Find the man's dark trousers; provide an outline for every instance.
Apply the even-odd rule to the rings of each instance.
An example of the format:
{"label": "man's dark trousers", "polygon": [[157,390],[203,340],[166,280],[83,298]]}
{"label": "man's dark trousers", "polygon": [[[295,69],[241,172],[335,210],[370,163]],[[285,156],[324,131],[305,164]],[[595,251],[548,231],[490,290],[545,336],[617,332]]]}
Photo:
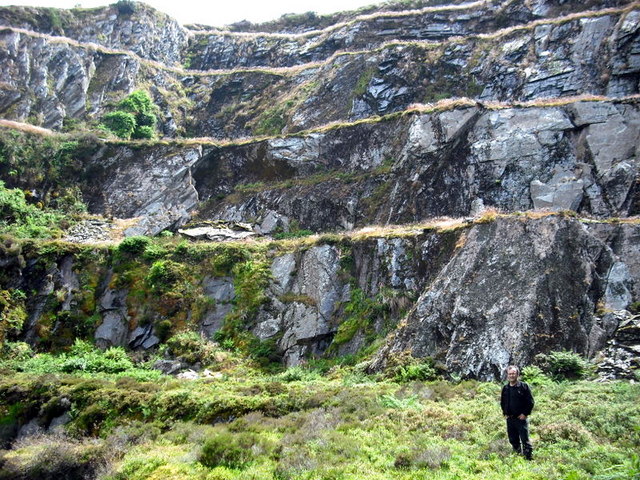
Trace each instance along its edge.
{"label": "man's dark trousers", "polygon": [[528,419],[521,420],[516,417],[510,417],[512,416],[506,418],[507,426],[507,430],[509,441],[515,451],[524,455],[524,458],[531,459],[533,450],[532,445],[529,439],[529,430]]}

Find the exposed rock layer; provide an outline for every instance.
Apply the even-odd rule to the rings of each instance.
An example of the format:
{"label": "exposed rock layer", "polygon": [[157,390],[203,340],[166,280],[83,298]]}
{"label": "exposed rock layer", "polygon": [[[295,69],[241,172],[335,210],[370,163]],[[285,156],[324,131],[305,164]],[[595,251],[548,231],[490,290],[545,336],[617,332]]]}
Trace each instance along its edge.
{"label": "exposed rock layer", "polygon": [[[6,118],[23,121],[28,119],[49,128],[62,128],[64,119],[97,122],[114,98],[122,98],[140,84],[151,84],[153,96],[161,108],[161,133],[167,136],[208,136],[228,138],[303,130],[334,121],[347,121],[404,110],[408,105],[461,96],[509,102],[586,94],[619,97],[638,93],[640,73],[640,12],[625,2],[610,2],[614,9],[584,12],[584,2],[566,2],[563,12],[550,2],[479,2],[468,8],[366,18],[308,36],[218,34],[208,37],[202,33],[194,34],[188,49],[182,50],[187,34],[174,23],[154,17],[163,15],[143,7],[131,14],[102,9],[93,13],[106,33],[99,39],[70,14],[57,30],[42,19],[51,13],[31,9],[15,12],[0,8],[0,22],[9,27],[0,32],[2,71],[0,75],[0,113]],[[177,62],[202,70],[250,67],[251,71],[231,70],[203,73],[175,67]],[[283,70],[273,68],[303,62],[302,68]],[[580,15],[554,19],[553,14],[573,12]],[[69,40],[42,34],[68,35]]]}
{"label": "exposed rock layer", "polygon": [[[636,248],[640,227],[633,223],[625,224],[584,222],[567,216],[549,215],[538,218],[514,216],[460,226],[453,230],[418,230],[398,236],[381,236],[312,245],[281,254],[275,252],[269,256],[271,277],[264,292],[266,298],[249,323],[251,331],[262,340],[272,339],[287,365],[296,365],[310,355],[354,352],[366,344],[365,336],[383,332],[403,318],[371,366],[382,369],[392,356],[408,351],[415,357],[431,357],[452,372],[483,379],[499,378],[508,363],[528,364],[537,353],[568,349],[592,356],[603,348],[617,329],[620,317],[606,313],[627,308],[640,294],[640,259]],[[38,343],[42,333],[43,316],[51,317],[51,298],[65,298],[56,308],[67,312],[52,327],[62,334],[72,327],[63,320],[79,314],[81,296],[87,297],[86,289],[95,289],[90,295],[98,299],[94,313],[101,319],[95,331],[96,340],[101,346],[118,345],[147,349],[159,343],[157,327],[164,316],[161,309],[156,312],[140,304],[139,294],[118,286],[106,257],[97,266],[102,275],[97,285],[89,286],[74,266],[77,261],[72,254],[55,258],[44,271],[39,261],[13,266],[13,288],[34,289],[37,293],[29,302],[29,319],[23,338]],[[213,276],[213,270],[199,285],[209,300],[207,310],[197,310],[195,304],[185,313],[209,337],[222,328],[224,317],[242,307],[234,303],[242,278]],[[359,298],[382,302],[387,308],[363,320],[349,336],[344,335],[345,309]],[[144,323],[132,316],[139,308],[146,313]]]}

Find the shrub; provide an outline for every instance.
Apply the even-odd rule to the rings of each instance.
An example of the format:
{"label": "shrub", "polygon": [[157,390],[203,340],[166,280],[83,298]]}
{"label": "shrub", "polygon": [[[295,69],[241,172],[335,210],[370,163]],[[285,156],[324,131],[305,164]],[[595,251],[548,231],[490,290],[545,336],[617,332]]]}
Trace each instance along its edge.
{"label": "shrub", "polygon": [[119,0],[115,5],[120,15],[130,15],[134,13],[136,9],[136,3],[131,0]]}
{"label": "shrub", "polygon": [[154,290],[164,290],[171,287],[180,279],[184,277],[185,273],[184,266],[176,262],[169,260],[159,260],[153,263],[145,280],[147,284]]}
{"label": "shrub", "polygon": [[440,372],[431,358],[419,358],[413,357],[409,351],[402,351],[390,357],[385,372],[385,376],[392,378],[396,381],[400,382],[421,381],[425,381],[436,380],[441,372]]}
{"label": "shrub", "polygon": [[0,458],[0,462],[3,466],[0,474],[0,478],[52,480],[57,479],[78,480],[95,477],[95,473],[107,463],[107,453],[102,442],[98,440],[87,440],[83,442],[60,436],[30,436],[20,442],[10,451],[3,452]]}
{"label": "shrub", "polygon": [[435,469],[446,466],[451,457],[451,453],[449,448],[445,446],[433,446],[435,447],[426,448],[414,447],[410,452],[402,452],[396,456],[394,464],[395,468],[402,469]]}
{"label": "shrub", "polygon": [[110,131],[120,138],[125,139],[130,139],[136,127],[136,118],[130,113],[122,111],[115,111],[105,115],[102,120],[102,124]]}
{"label": "shrub", "polygon": [[584,446],[589,442],[591,435],[583,426],[575,422],[558,422],[539,426],[537,430],[539,436],[542,442],[549,443],[556,443],[563,440],[579,444],[579,445]]}
{"label": "shrub", "polygon": [[158,260],[167,255],[167,249],[160,245],[153,243],[148,243],[144,250],[143,257],[146,260],[151,261]]}
{"label": "shrub", "polygon": [[161,319],[155,323],[154,327],[157,335],[161,341],[166,341],[169,337],[173,329],[173,325],[171,321],[167,319]]}
{"label": "shrub", "polygon": [[222,355],[216,344],[210,341],[193,331],[187,331],[178,333],[168,339],[166,343],[172,355],[183,360],[188,363],[192,364],[199,363],[208,364],[216,361],[216,353]]}
{"label": "shrub", "polygon": [[393,395],[389,395],[385,394],[380,397],[379,402],[381,406],[385,408],[405,410],[403,409],[417,409],[421,408],[420,402],[417,396],[413,395],[406,398],[399,398]]}
{"label": "shrub", "polygon": [[22,329],[23,323],[27,320],[27,315],[24,303],[25,296],[21,290],[0,290],[0,342],[4,340],[7,334],[17,334]]}
{"label": "shrub", "polygon": [[383,301],[380,295],[373,299],[366,296],[364,292],[358,288],[354,288],[351,292],[351,298],[349,302],[345,304],[344,311],[346,318],[339,326],[333,341],[333,345],[339,346],[352,340],[355,335],[359,330],[369,334],[373,324],[376,319],[384,316],[388,311],[388,307]]}
{"label": "shrub", "polygon": [[149,139],[154,137],[157,118],[153,112],[157,111],[157,106],[155,105],[147,92],[142,90],[138,90],[133,92],[121,101],[118,105],[119,110],[109,113],[103,117],[103,125],[109,130],[119,137],[125,139]]}
{"label": "shrub", "polygon": [[544,374],[542,370],[538,366],[532,365],[522,368],[522,379],[532,385],[537,386],[544,385],[548,384],[551,380],[548,376]]}
{"label": "shrub", "polygon": [[204,465],[210,468],[221,466],[238,469],[244,468],[254,458],[253,448],[257,441],[256,435],[252,433],[241,433],[233,434],[229,432],[221,432],[215,436],[206,440],[203,446],[198,459]]}
{"label": "shrub", "polygon": [[549,355],[541,354],[537,355],[535,359],[540,366],[543,372],[549,375],[556,380],[575,379],[583,379],[590,375],[593,370],[593,368],[589,362],[576,353],[568,351],[556,351],[548,354]]}
{"label": "shrub", "polygon": [[[118,107],[123,110],[135,114],[149,115],[156,108],[148,93],[143,90],[136,90],[119,102]],[[150,123],[142,123],[138,122],[142,125],[150,125]]]}
{"label": "shrub", "polygon": [[43,353],[35,355],[31,354],[31,350],[18,343],[13,345],[12,350],[18,350],[14,357],[7,356],[4,365],[17,371],[38,374],[65,373],[87,373],[124,374],[144,380],[157,378],[159,372],[146,370],[135,367],[132,361],[122,347],[112,347],[103,352],[86,341],[76,339],[69,352],[58,355]]}
{"label": "shrub", "polygon": [[149,245],[151,241],[151,239],[145,236],[132,236],[124,239],[118,246],[118,251],[124,253],[132,255],[139,255],[143,254]]}
{"label": "shrub", "polygon": [[155,133],[153,128],[150,126],[138,126],[134,131],[131,138],[136,139],[150,139],[154,138]]}
{"label": "shrub", "polygon": [[426,361],[426,362],[411,364],[398,367],[395,372],[395,380],[399,382],[420,381],[427,381],[434,380],[439,376],[431,361]]}
{"label": "shrub", "polygon": [[42,210],[36,206],[27,203],[24,192],[18,189],[6,189],[4,182],[0,180],[0,228],[7,231],[20,238],[45,238],[59,235],[59,226],[63,218],[59,212]]}
{"label": "shrub", "polygon": [[310,370],[300,366],[295,366],[289,368],[283,372],[277,375],[277,379],[281,381],[287,382],[302,381],[310,381],[317,380],[321,377],[318,372],[314,370]]}
{"label": "shrub", "polygon": [[150,127],[152,134],[157,122],[157,116],[151,113],[142,112],[138,114],[137,119],[139,127]]}
{"label": "shrub", "polygon": [[28,344],[24,342],[11,342],[5,341],[2,345],[2,349],[0,349],[0,358],[11,360],[22,361],[26,360],[34,355],[34,352]]}
{"label": "shrub", "polygon": [[76,339],[68,357],[64,361],[61,366],[61,371],[67,373],[82,371],[95,373],[99,372],[108,373],[119,373],[133,368],[133,364],[122,347],[112,347],[103,352],[95,348],[89,343],[79,339]]}

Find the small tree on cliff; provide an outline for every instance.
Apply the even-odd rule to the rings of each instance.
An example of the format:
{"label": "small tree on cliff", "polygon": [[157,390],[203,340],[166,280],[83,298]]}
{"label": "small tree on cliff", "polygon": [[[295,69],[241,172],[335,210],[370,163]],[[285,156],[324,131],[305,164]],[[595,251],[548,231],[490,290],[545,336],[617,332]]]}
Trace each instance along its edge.
{"label": "small tree on cliff", "polygon": [[155,114],[157,107],[153,102],[148,93],[142,90],[138,90],[133,92],[121,101],[118,105],[118,110],[110,113],[103,117],[103,124],[106,128],[117,136],[124,139],[146,139],[154,137],[157,118]]}

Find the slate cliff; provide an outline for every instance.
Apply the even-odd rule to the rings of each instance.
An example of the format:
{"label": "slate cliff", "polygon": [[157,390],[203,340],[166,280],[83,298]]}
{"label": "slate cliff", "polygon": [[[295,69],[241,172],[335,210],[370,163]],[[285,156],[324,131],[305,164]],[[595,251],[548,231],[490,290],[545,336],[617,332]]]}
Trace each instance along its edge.
{"label": "slate cliff", "polygon": [[[638,243],[640,116],[640,4],[628,1],[494,1],[436,5],[425,0],[404,11],[401,3],[325,17],[286,18],[263,25],[236,24],[223,31],[199,25],[184,27],[142,3],[124,2],[96,10],[0,7],[0,114],[3,118],[1,176],[8,186],[38,193],[53,190],[47,179],[20,169],[20,151],[53,163],[37,142],[61,130],[80,146],[65,172],[65,187],[78,189],[92,214],[128,220],[127,235],[154,235],[195,222],[220,221],[249,223],[260,236],[308,230],[332,234],[282,247],[255,246],[233,258],[242,268],[214,262],[195,267],[185,249],[144,250],[132,265],[114,252],[66,246],[56,253],[4,240],[2,289],[34,292],[23,305],[29,315],[22,332],[10,334],[45,347],[64,347],[74,335],[93,336],[99,344],[151,349],[180,328],[195,328],[210,336],[246,334],[273,348],[288,366],[312,356],[357,353],[389,334],[369,367],[378,370],[405,353],[434,359],[450,373],[494,379],[509,362],[527,364],[537,353],[568,348],[592,357],[603,348],[640,300]],[[158,141],[130,142],[92,136],[103,114],[134,89],[147,89],[159,107]],[[168,295],[154,301],[153,260],[167,262],[190,279],[181,301]],[[244,297],[248,272],[260,276],[261,295]],[[15,121],[54,130],[44,134]],[[458,218],[448,228],[440,217]]]}

